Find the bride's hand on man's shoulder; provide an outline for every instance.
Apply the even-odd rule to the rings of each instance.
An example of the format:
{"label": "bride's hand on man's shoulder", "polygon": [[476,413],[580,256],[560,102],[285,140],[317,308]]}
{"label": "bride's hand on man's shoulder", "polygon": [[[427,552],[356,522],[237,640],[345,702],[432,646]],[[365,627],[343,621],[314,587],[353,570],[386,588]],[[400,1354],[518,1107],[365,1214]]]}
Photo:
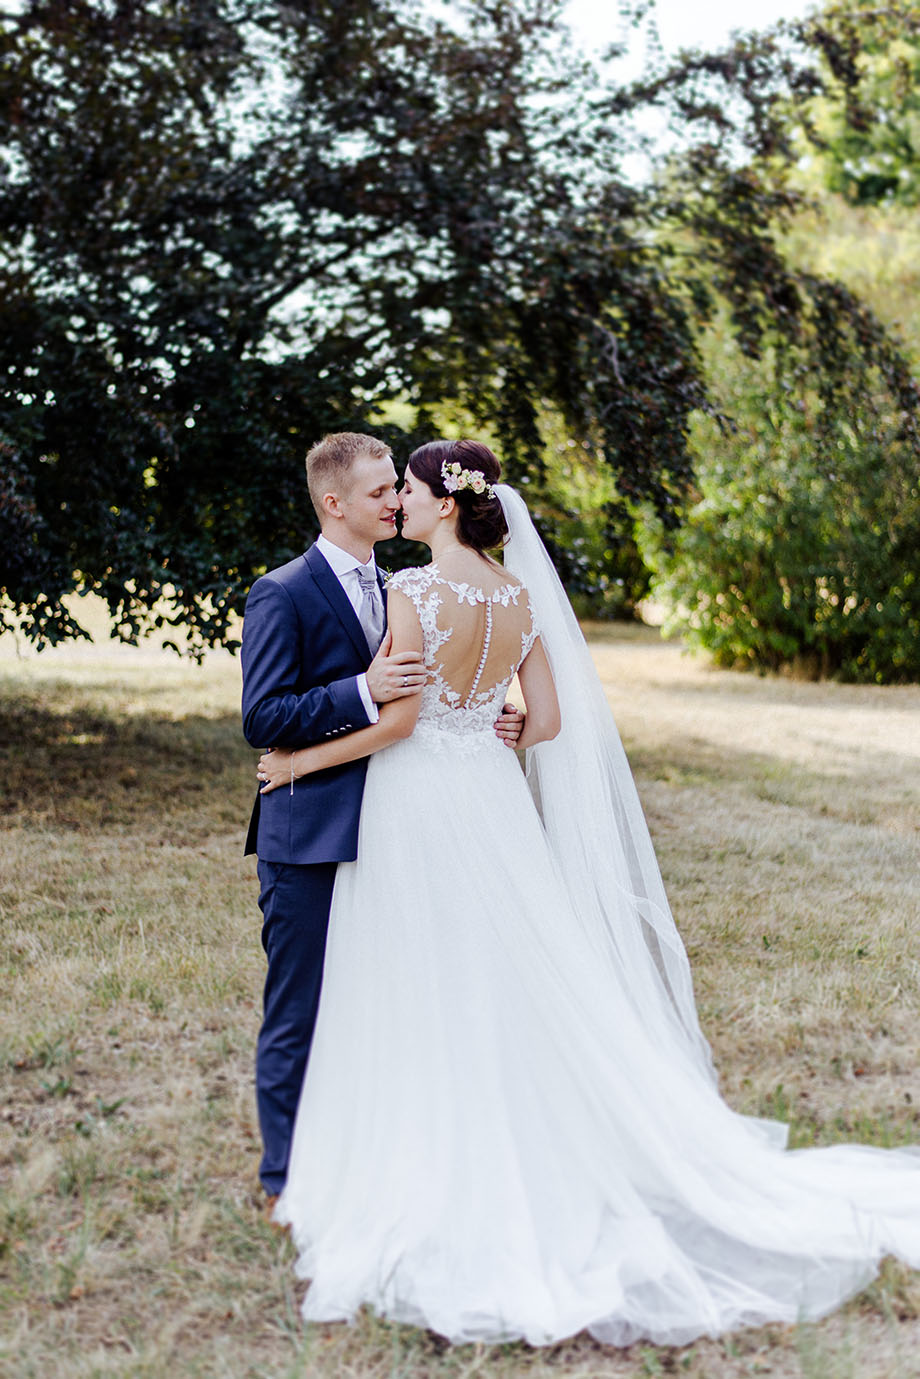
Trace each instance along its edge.
{"label": "bride's hand on man's shoulder", "polygon": [[506,745],[512,748],[515,747],[522,731],[525,719],[525,713],[510,703],[506,703],[495,722],[494,727],[497,736],[504,741]]}

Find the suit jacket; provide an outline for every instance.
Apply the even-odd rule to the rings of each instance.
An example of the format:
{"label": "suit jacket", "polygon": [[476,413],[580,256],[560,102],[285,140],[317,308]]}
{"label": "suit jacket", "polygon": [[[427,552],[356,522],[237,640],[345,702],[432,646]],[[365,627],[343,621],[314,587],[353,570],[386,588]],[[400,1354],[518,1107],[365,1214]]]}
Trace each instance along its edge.
{"label": "suit jacket", "polygon": [[[282,747],[297,748],[369,725],[369,720],[354,679],[368,667],[371,656],[363,629],[340,582],[316,545],[303,555],[261,577],[252,586],[245,609],[241,654],[243,678],[242,712],[244,736],[253,748]],[[257,852],[262,860],[302,864],[355,859],[366,758],[295,780],[293,794],[283,786],[264,796],[257,794],[244,852]]]}

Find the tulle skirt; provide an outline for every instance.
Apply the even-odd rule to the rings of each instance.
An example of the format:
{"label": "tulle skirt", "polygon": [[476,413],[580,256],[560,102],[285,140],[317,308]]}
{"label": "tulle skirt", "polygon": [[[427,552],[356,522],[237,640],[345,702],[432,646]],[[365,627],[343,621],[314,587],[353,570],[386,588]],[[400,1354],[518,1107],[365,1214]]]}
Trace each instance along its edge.
{"label": "tulle skirt", "polygon": [[675,1345],[749,1324],[818,1317],[869,1282],[887,1252],[920,1267],[920,1154],[847,1146],[788,1152],[783,1129],[732,1113],[689,1051],[651,1037],[630,991],[630,977],[581,923],[570,902],[516,758],[490,735],[461,739],[423,724],[412,738],[378,754],[369,764],[357,862],[339,866],[332,910],[321,1006],[278,1217],[293,1228],[307,1320],[349,1319],[365,1303],[389,1318],[428,1327],[455,1342],[525,1340],[539,1346],[587,1329],[600,1341],[623,1346],[639,1338]]}

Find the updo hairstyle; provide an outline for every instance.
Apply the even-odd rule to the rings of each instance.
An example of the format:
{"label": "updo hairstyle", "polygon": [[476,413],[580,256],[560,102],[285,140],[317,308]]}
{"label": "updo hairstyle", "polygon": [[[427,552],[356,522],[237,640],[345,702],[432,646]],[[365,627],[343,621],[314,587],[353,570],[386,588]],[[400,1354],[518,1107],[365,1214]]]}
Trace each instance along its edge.
{"label": "updo hairstyle", "polygon": [[419,447],[409,457],[408,466],[412,474],[426,484],[437,497],[453,496],[458,514],[457,537],[464,544],[479,552],[500,547],[508,530],[499,499],[485,492],[478,494],[468,487],[450,493],[444,484],[442,466],[459,463],[461,468],[481,472],[488,486],[500,481],[501,465],[489,448],[477,441],[462,439],[455,441],[437,440]]}

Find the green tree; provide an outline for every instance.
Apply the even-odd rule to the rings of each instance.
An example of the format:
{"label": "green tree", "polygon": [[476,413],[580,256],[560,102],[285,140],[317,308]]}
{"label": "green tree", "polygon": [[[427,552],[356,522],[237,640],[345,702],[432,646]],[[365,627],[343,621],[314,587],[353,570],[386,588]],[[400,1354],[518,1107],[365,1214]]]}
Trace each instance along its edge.
{"label": "green tree", "polygon": [[896,13],[875,10],[869,23],[863,16],[863,7],[836,3],[826,8],[834,27],[826,40],[838,77],[812,106],[809,123],[820,172],[827,187],[857,205],[883,203],[916,206],[920,201],[920,39],[915,26],[900,23]]}
{"label": "green tree", "polygon": [[[569,583],[590,593],[622,527],[623,502],[647,502],[671,529],[691,480],[690,418],[713,410],[695,340],[717,297],[729,303],[733,332],[752,356],[771,331],[808,356],[820,390],[842,396],[859,383],[833,342],[861,330],[870,364],[886,376],[904,415],[905,444],[914,444],[917,406],[896,347],[853,299],[785,262],[776,230],[798,201],[789,181],[796,114],[825,87],[834,17],[712,54],[690,54],[627,88],[573,56],[554,0],[473,1],[456,29],[399,0],[155,0],[129,5],[98,0],[31,0],[0,22],[3,143],[0,210],[0,433],[8,466],[2,512],[30,514],[0,573],[9,612],[25,612],[32,636],[50,639],[75,633],[61,599],[75,586],[100,590],[129,640],[160,616],[192,627],[202,644],[221,642],[254,574],[301,548],[309,530],[301,468],[305,446],[324,430],[374,427],[404,448],[429,434],[436,409],[450,402],[499,439],[509,478],[530,485],[550,541],[562,508],[546,459],[553,432],[614,481],[597,539],[583,557],[566,549]],[[670,108],[683,134],[664,177],[638,181],[623,174],[634,115],[651,104]],[[378,420],[397,397],[413,408],[401,428]]]}
{"label": "green tree", "polygon": [[[915,448],[905,444],[897,407],[875,367],[864,367],[861,404],[827,396],[804,359],[788,355],[781,366],[768,348],[760,360],[747,359],[715,328],[704,343],[714,385],[733,426],[720,429],[711,419],[698,417],[690,440],[696,463],[696,492],[679,529],[669,541],[653,521],[643,527],[645,554],[656,570],[653,592],[672,610],[666,626],[711,653],[718,665],[773,670],[789,665],[804,674],[883,683],[920,678],[920,466]],[[787,388],[776,390],[776,371],[785,372]]]}
{"label": "green tree", "polygon": [[[783,221],[782,256],[796,290],[807,283],[808,321],[798,338],[790,330],[761,332],[750,349],[745,318],[732,324],[727,308],[715,314],[702,339],[708,389],[722,420],[697,416],[690,437],[696,477],[679,531],[670,537],[654,519],[645,521],[641,544],[656,573],[654,591],[671,609],[668,625],[711,652],[719,664],[776,669],[789,663],[808,673],[878,681],[920,678],[920,594],[915,553],[920,543],[920,463],[915,424],[917,341],[916,229],[906,209],[910,184],[902,162],[897,194],[842,181],[845,160],[860,149],[861,168],[870,175],[870,148],[886,148],[899,120],[911,118],[898,83],[905,52],[918,52],[916,19],[912,30],[890,11],[832,4],[808,22],[825,69],[819,95],[791,105],[800,122],[793,144],[809,141],[809,165],[791,171],[790,188],[802,187],[808,200]],[[894,345],[891,329],[906,337],[906,346]]]}

